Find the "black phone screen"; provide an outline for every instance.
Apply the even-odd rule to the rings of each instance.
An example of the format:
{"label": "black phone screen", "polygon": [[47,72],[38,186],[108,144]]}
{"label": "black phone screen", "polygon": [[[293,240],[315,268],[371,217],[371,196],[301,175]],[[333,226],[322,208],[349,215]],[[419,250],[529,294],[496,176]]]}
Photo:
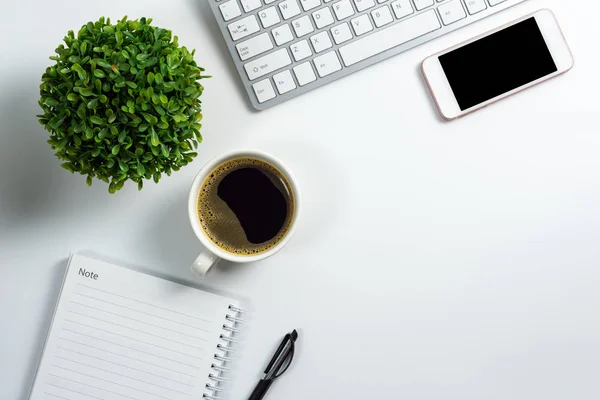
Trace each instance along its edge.
{"label": "black phone screen", "polygon": [[438,58],[461,110],[465,110],[553,73],[558,70],[534,16],[521,22],[452,51]]}

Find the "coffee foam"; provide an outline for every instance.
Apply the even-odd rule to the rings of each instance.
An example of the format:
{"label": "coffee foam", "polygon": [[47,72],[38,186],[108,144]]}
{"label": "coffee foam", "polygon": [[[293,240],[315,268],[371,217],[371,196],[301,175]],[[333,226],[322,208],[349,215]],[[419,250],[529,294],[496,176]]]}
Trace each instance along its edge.
{"label": "coffee foam", "polygon": [[[269,250],[279,243],[288,232],[294,215],[295,203],[290,183],[277,168],[261,160],[252,158],[240,158],[228,161],[215,168],[208,176],[202,184],[198,198],[198,215],[201,226],[204,232],[216,246],[230,253],[241,255],[256,255]],[[286,219],[282,227],[276,236],[266,242],[257,244],[249,242],[242,226],[237,217],[227,204],[217,195],[220,182],[230,173],[240,168],[253,168],[261,170],[284,195],[289,207]]]}

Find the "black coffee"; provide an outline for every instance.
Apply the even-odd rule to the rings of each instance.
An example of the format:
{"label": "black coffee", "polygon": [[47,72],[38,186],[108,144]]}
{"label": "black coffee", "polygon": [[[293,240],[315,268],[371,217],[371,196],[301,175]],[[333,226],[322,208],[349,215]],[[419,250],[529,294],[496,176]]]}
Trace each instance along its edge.
{"label": "black coffee", "polygon": [[264,161],[252,158],[239,158],[222,163],[208,176],[201,187],[198,202],[198,212],[201,225],[205,233],[217,246],[231,253],[246,255],[251,255],[264,252],[275,246],[288,232],[293,215],[294,201],[290,184],[279,170]]}

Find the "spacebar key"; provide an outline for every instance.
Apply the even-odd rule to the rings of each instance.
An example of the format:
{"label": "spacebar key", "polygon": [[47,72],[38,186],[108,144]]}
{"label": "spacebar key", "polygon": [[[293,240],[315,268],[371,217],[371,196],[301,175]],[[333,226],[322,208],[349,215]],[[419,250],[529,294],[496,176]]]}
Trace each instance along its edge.
{"label": "spacebar key", "polygon": [[368,58],[405,43],[441,28],[441,26],[434,9],[417,16],[396,24],[365,37],[340,48],[339,51],[345,65],[350,66]]}

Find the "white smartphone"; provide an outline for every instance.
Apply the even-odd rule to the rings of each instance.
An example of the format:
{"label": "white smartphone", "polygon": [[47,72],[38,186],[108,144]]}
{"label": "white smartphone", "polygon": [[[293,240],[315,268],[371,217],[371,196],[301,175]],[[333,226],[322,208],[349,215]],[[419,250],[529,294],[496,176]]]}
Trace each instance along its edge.
{"label": "white smartphone", "polygon": [[566,72],[571,69],[574,63],[573,57],[554,15],[550,10],[541,10],[492,31],[427,58],[422,63],[422,72],[436,103],[442,117],[447,120],[458,118],[541,82]]}

